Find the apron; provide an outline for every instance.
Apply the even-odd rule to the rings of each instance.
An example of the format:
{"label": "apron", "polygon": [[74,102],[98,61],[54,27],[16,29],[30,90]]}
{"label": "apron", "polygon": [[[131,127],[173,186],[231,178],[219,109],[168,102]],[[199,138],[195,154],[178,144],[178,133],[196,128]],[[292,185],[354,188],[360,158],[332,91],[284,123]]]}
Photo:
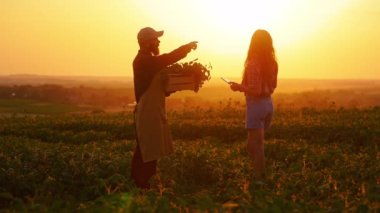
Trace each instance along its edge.
{"label": "apron", "polygon": [[171,135],[168,123],[167,122],[165,106],[165,92],[162,79],[164,75],[162,72],[158,72],[154,77],[150,85],[140,99],[136,107],[135,118],[137,135],[139,148],[140,148],[143,161],[147,162],[158,159],[166,155],[173,153],[173,148]]}

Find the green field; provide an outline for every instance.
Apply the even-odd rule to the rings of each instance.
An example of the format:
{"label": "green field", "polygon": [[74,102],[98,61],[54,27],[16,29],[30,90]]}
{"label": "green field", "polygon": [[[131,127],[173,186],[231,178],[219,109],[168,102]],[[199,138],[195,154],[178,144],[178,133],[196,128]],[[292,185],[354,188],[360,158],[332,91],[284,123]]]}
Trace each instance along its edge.
{"label": "green field", "polygon": [[159,175],[152,181],[153,189],[146,191],[141,191],[134,186],[130,178],[130,161],[135,145],[135,140],[132,116],[129,112],[120,113],[47,115],[27,115],[4,116],[0,117],[0,208],[13,211],[87,211],[112,212],[116,211],[135,212],[191,212],[195,210],[214,212],[353,212],[375,212],[379,210],[380,194],[380,156],[379,152],[380,138],[380,108],[376,107],[369,109],[334,109],[318,110],[311,108],[276,111],[272,127],[266,136],[265,148],[267,171],[266,179],[262,181],[254,181],[250,160],[245,150],[246,132],[244,128],[244,110],[242,106],[226,104],[222,106],[205,109],[198,108],[178,111],[169,111],[168,116],[175,144],[175,153],[159,161]]}
{"label": "green field", "polygon": [[65,113],[78,112],[82,112],[92,110],[96,107],[84,107],[76,106],[71,104],[59,103],[43,102],[34,100],[22,99],[0,99],[0,113],[7,114],[41,114],[52,115]]}

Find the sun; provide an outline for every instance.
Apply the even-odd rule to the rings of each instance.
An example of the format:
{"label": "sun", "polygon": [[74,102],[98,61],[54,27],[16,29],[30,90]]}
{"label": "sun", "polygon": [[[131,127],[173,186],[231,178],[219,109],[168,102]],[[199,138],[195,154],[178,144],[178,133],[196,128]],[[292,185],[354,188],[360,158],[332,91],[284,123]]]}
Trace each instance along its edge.
{"label": "sun", "polygon": [[277,34],[281,34],[282,37],[289,41],[301,38],[311,34],[327,24],[330,19],[338,14],[343,9],[352,4],[353,0],[337,0],[332,2],[328,0],[315,0],[311,1],[297,0],[268,0],[264,1],[260,0],[245,0],[223,1],[211,0],[207,1],[201,0],[196,0],[197,5],[197,9],[199,13],[197,20],[204,25],[221,34],[232,36],[235,39],[247,34],[251,35],[255,29],[264,29]]}
{"label": "sun", "polygon": [[237,0],[233,1],[204,1],[199,8],[199,17],[210,26],[219,31],[227,34],[240,35],[248,32],[252,34],[252,29],[263,28],[269,28],[273,26],[285,10],[280,10],[280,8],[285,9],[286,5],[281,1],[275,1],[271,0],[263,1],[254,1]]}
{"label": "sun", "polygon": [[313,29],[317,29],[333,16],[339,13],[339,11],[347,5],[351,4],[353,0],[337,0],[333,1],[325,0],[312,0],[308,1],[300,0],[264,0],[237,0],[231,1],[209,0],[182,0],[184,1],[170,0],[155,1],[147,0],[140,0],[134,4],[139,8],[141,15],[141,22],[153,24],[173,30],[178,31],[183,31],[182,35],[191,35],[195,32],[199,34],[213,34],[217,33],[229,36],[238,37],[242,35],[251,34],[253,30],[260,28],[283,33],[289,33],[286,31],[291,31],[298,35],[307,34]]}
{"label": "sun", "polygon": [[142,12],[139,24],[154,26],[165,31],[162,48],[164,52],[178,46],[181,41],[190,41],[195,40],[199,41],[199,49],[190,56],[194,58],[204,59],[212,62],[217,73],[228,73],[232,76],[236,71],[241,69],[251,37],[257,29],[265,29],[271,34],[277,54],[283,59],[283,50],[291,51],[295,47],[299,47],[304,43],[317,38],[321,30],[328,26],[330,21],[339,16],[345,8],[353,5],[354,0],[311,0],[307,1],[301,0],[236,0],[232,1],[208,0],[164,0],[160,1],[140,0],[135,4]]}

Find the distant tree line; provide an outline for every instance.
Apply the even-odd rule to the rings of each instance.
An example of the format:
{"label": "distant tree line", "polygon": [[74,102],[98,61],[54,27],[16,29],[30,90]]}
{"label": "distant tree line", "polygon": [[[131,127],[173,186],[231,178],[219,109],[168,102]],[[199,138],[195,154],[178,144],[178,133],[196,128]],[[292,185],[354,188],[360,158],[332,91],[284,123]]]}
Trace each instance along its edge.
{"label": "distant tree line", "polygon": [[60,85],[48,84],[35,86],[27,85],[0,86],[0,99],[29,99],[50,102],[64,103],[68,103],[80,105],[90,105],[113,106],[123,106],[130,103],[134,101],[133,90],[126,88],[93,88],[82,86],[67,88]]}

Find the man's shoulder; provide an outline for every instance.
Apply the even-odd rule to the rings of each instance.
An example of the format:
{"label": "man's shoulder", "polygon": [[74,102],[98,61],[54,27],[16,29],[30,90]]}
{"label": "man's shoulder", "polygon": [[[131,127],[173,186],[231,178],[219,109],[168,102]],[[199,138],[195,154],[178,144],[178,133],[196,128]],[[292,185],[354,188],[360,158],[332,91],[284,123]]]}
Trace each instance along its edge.
{"label": "man's shoulder", "polygon": [[149,54],[139,51],[135,57],[135,61],[137,59],[143,59],[152,58],[154,57],[150,54]]}
{"label": "man's shoulder", "polygon": [[149,63],[149,62],[154,60],[154,57],[153,56],[148,54],[138,53],[135,57],[133,63],[134,64],[140,64]]}

